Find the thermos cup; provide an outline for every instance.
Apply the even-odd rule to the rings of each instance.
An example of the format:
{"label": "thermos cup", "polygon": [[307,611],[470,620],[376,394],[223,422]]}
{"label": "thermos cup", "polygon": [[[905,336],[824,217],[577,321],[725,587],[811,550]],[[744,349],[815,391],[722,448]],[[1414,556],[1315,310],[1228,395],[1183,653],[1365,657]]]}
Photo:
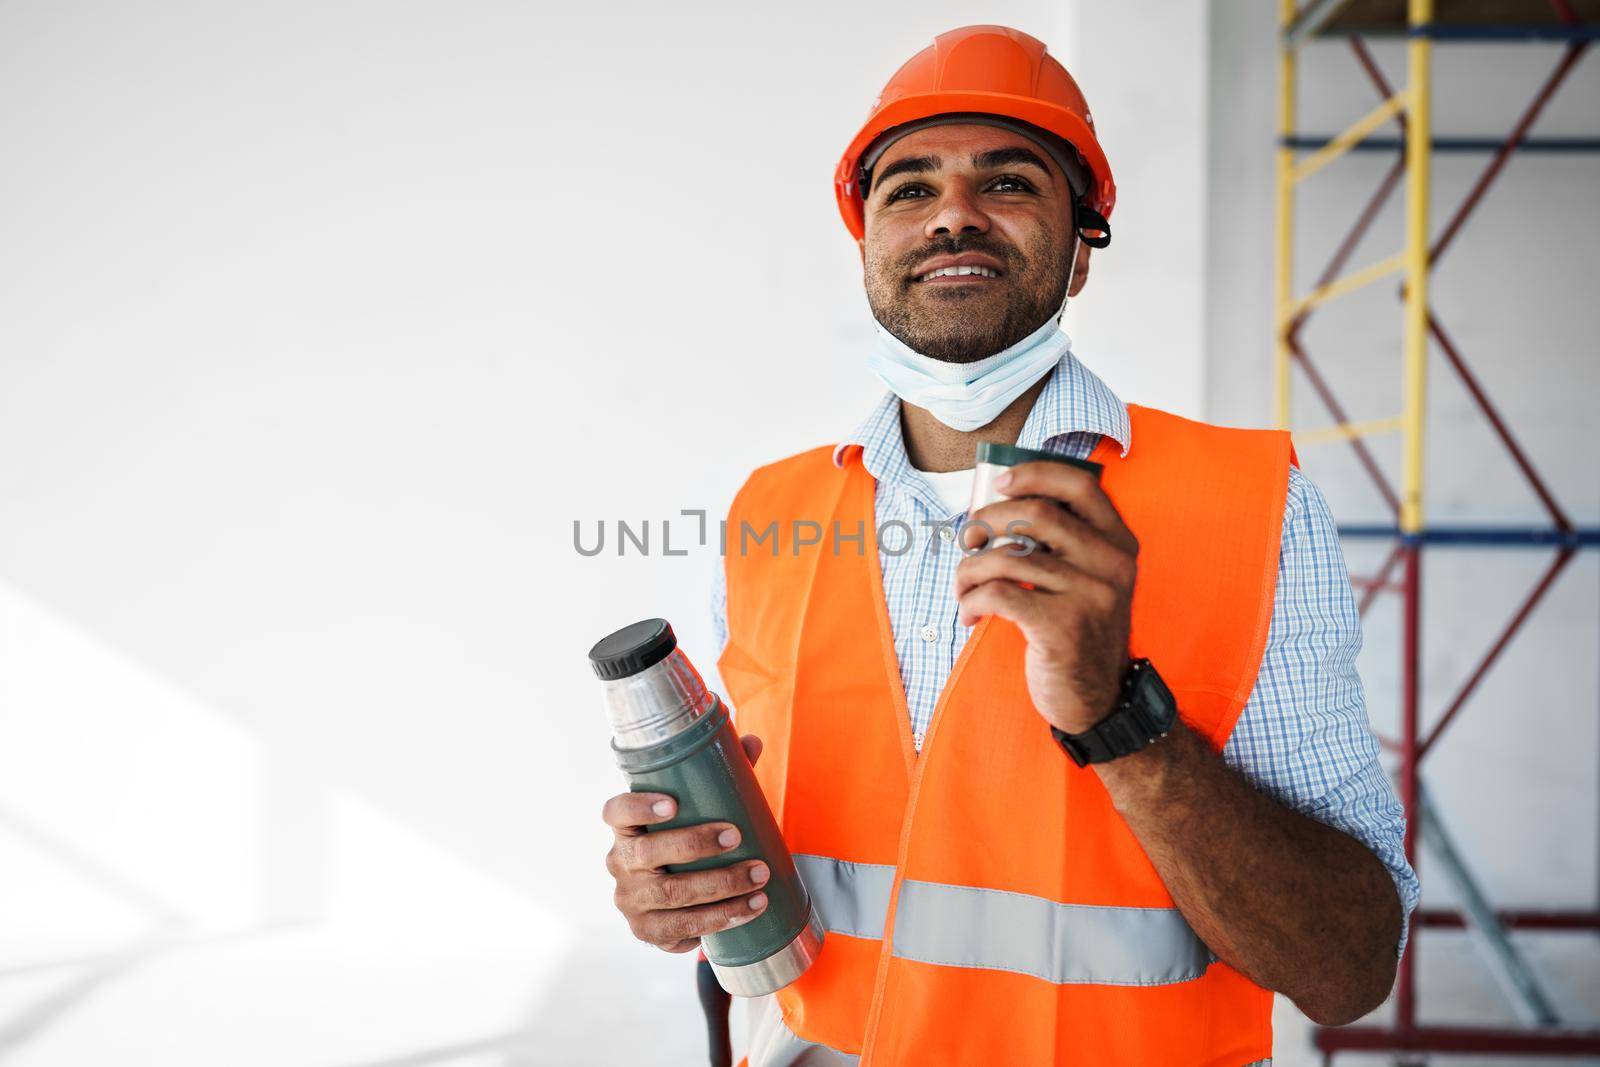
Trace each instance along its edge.
{"label": "thermos cup", "polygon": [[818,958],[824,938],[823,928],[720,697],[707,689],[698,671],[679,647],[668,621],[656,617],[625,626],[597,642],[588,654],[592,667],[602,681],[605,707],[613,733],[612,750],[632,792],[659,792],[675,798],[678,811],[672,820],[647,828],[653,831],[716,821],[737,825],[741,843],[730,852],[686,864],[667,865],[670,872],[700,870],[758,858],[767,864],[771,877],[761,889],[768,897],[768,907],[752,921],[702,937],[702,946],[721,986],[733,995],[752,997],[775,992],[796,980]]}
{"label": "thermos cup", "polygon": [[[992,442],[979,442],[977,446],[972,493],[967,510],[967,522],[979,508],[1006,498],[994,485],[994,478],[1012,466],[1036,460],[1045,460],[1064,463],[1090,471],[1098,477],[1103,468],[1099,464],[1053,452],[1029,449]],[[1002,531],[990,531],[991,537],[987,546],[995,548],[1019,542],[1018,538],[1003,535]]]}

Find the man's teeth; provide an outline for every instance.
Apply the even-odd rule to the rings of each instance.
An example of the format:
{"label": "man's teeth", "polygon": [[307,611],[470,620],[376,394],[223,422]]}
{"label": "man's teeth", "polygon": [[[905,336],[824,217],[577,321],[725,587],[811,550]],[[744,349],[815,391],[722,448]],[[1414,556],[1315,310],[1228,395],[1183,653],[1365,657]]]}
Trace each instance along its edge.
{"label": "man's teeth", "polygon": [[985,277],[999,277],[998,272],[990,268],[979,266],[951,266],[932,271],[919,277],[918,281],[927,281],[936,277],[947,276],[979,275]]}

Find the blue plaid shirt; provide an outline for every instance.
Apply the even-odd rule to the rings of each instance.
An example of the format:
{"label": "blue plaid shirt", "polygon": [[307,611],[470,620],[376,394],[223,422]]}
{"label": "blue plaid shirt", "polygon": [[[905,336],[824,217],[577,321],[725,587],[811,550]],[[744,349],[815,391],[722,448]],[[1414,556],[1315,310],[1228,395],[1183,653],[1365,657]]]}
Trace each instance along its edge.
{"label": "blue plaid shirt", "polygon": [[[1404,812],[1379,761],[1379,746],[1368,722],[1356,660],[1361,644],[1360,621],[1335,526],[1322,493],[1293,466],[1288,480],[1274,609],[1256,686],[1222,752],[1223,759],[1262,790],[1298,811],[1349,834],[1369,847],[1394,877],[1405,920],[1400,945],[1402,951],[1420,886],[1403,852]],[[874,410],[833,453],[837,465],[847,444],[862,445],[864,465],[876,480],[875,509],[878,529],[897,521],[914,532],[909,551],[899,551],[899,540],[880,554],[885,594],[916,745],[919,749],[942,688],[971,631],[958,623],[953,581],[961,555],[933,524],[957,520],[907,456],[901,430],[899,397],[887,392]],[[1132,435],[1125,404],[1069,351],[1052,373],[1018,436],[1017,445],[1086,457],[1105,435],[1127,450]],[[713,619],[719,654],[727,639],[725,570],[714,567]]]}

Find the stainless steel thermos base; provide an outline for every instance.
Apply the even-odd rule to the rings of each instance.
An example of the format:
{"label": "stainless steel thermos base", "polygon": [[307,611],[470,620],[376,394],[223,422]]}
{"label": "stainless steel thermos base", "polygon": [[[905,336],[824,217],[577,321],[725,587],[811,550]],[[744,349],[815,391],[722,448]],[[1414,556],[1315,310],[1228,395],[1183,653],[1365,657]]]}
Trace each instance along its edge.
{"label": "stainless steel thermos base", "polygon": [[731,994],[744,997],[756,997],[775,992],[793,982],[810,967],[820,953],[824,938],[824,929],[813,906],[807,923],[790,943],[774,954],[754,963],[741,966],[724,966],[709,960],[720,985]]}

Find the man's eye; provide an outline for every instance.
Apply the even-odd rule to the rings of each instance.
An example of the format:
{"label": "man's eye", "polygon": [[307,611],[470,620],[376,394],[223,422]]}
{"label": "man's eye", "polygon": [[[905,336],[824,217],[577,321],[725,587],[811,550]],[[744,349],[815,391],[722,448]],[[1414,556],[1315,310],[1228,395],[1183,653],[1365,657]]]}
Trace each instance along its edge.
{"label": "man's eye", "polygon": [[[994,187],[1005,185],[1013,186],[1019,191],[1032,191],[1032,186],[1025,180],[1016,176],[1007,175],[997,178],[993,184]],[[1009,190],[997,190],[1000,191],[1011,191]]]}
{"label": "man's eye", "polygon": [[[1012,175],[1003,175],[993,180],[990,184],[991,190],[1001,192],[1033,192],[1033,186],[1025,179]],[[916,195],[927,193],[926,187],[916,183],[907,183],[890,192],[885,198],[885,203],[890,203]]]}

